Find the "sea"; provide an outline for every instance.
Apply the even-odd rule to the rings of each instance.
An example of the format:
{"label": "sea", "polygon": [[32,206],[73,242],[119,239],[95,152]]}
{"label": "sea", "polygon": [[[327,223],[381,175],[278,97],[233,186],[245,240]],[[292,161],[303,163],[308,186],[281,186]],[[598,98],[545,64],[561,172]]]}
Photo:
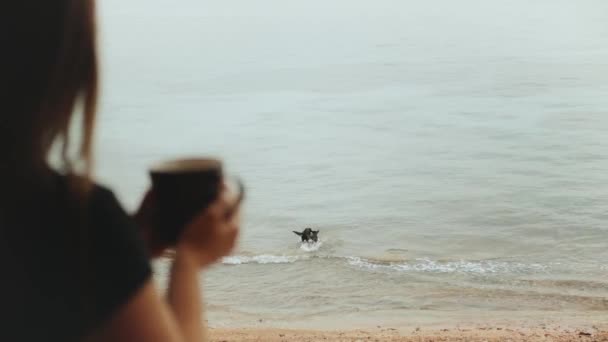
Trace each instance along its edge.
{"label": "sea", "polygon": [[[608,323],[608,3],[604,0],[204,0],[129,0],[98,1],[102,91],[96,138],[96,175],[100,182],[111,186],[127,210],[134,210],[150,183],[147,169],[156,161],[189,156],[222,157],[229,173],[241,177],[248,187],[238,248],[201,276],[210,326],[267,326],[320,328],[439,324],[513,320],[535,322],[558,320]],[[317,244],[302,244],[294,233],[308,227],[320,231]],[[153,263],[160,288],[166,284],[169,259]]]}

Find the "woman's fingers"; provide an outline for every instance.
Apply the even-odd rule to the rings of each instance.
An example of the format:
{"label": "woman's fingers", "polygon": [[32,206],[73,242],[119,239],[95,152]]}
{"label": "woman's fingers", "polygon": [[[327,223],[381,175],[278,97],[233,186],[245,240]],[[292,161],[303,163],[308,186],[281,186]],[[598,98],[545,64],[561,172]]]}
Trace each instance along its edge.
{"label": "woman's fingers", "polygon": [[218,197],[214,202],[208,209],[211,214],[217,219],[229,220],[238,209],[239,201],[238,195],[230,191],[224,186]]}
{"label": "woman's fingers", "polygon": [[188,250],[188,254],[198,255],[201,265],[201,267],[215,261],[228,254],[234,249],[239,233],[239,210],[234,210],[237,199],[228,190],[222,190],[215,201],[195,218],[188,226],[182,235],[180,245]]}

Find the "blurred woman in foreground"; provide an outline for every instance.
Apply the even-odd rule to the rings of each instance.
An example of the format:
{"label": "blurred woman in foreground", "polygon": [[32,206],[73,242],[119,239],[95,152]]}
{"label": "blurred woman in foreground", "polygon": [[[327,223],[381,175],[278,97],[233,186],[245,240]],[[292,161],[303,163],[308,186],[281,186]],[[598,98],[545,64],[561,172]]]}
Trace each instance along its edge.
{"label": "blurred woman in foreground", "polygon": [[[232,204],[227,194],[221,194],[214,204],[189,223],[176,246],[170,276],[167,298],[161,298],[152,281],[149,254],[137,230],[146,229],[153,206],[147,200],[134,219],[125,212],[110,190],[96,184],[91,180],[92,150],[98,83],[93,0],[58,0],[54,1],[15,1],[4,4],[0,16],[3,23],[1,64],[0,164],[0,263],[2,274],[0,289],[0,341],[205,341],[202,305],[198,272],[232,251],[238,232],[237,215],[225,216]],[[50,167],[48,162],[51,146],[61,152],[61,165],[59,171]],[[74,113],[82,113],[79,137],[73,137],[68,133]],[[70,156],[74,146],[78,149],[75,157]]]}

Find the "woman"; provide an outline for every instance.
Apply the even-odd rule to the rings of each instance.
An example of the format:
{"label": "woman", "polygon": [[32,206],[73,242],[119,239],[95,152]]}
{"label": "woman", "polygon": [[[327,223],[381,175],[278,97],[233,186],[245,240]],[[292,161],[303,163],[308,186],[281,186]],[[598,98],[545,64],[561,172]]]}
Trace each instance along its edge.
{"label": "woman", "polygon": [[[198,272],[228,253],[234,246],[238,231],[237,217],[223,215],[231,205],[228,195],[222,194],[214,204],[189,223],[176,246],[170,276],[167,299],[163,299],[154,287],[145,244],[136,229],[146,229],[151,206],[149,200],[137,214],[138,221],[125,214],[112,192],[90,181],[91,155],[97,94],[97,67],[93,0],[56,0],[52,1],[16,1],[3,4],[0,14],[2,23],[1,83],[0,146],[0,263],[2,274],[0,289],[0,341],[205,341]],[[74,144],[68,128],[74,112],[82,112],[81,138],[75,157],[70,157]],[[53,146],[59,147],[61,157],[60,172],[53,170],[47,162]]]}

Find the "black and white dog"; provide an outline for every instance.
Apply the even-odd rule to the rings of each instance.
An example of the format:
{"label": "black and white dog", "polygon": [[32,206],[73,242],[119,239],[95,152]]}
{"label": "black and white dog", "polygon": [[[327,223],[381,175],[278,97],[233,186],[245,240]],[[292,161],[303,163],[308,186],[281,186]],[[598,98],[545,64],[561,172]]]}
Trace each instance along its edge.
{"label": "black and white dog", "polygon": [[301,241],[304,242],[308,242],[312,241],[313,242],[317,242],[318,240],[318,236],[319,230],[313,230],[310,228],[305,228],[302,232],[292,231],[296,234],[301,237]]}

